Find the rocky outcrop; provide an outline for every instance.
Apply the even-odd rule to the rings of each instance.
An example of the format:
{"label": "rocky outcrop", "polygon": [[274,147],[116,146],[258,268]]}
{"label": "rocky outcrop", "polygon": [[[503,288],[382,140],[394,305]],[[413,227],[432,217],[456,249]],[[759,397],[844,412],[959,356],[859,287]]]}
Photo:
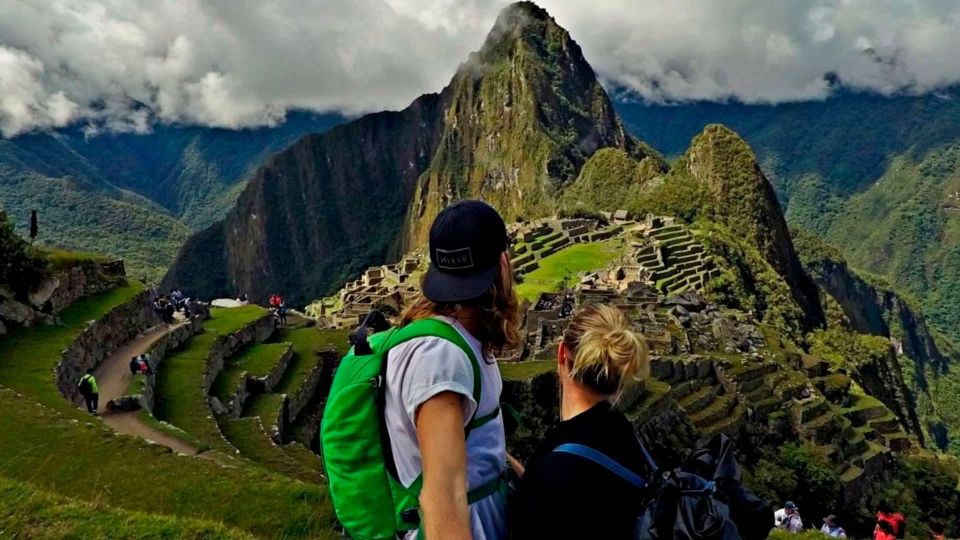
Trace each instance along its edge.
{"label": "rocky outcrop", "polygon": [[122,260],[103,262],[92,260],[84,260],[54,275],[43,279],[32,287],[26,294],[16,295],[12,289],[0,283],[0,325],[8,326],[29,326],[37,324],[51,324],[55,322],[55,315],[81,298],[108,291],[126,283],[125,267]]}
{"label": "rocky outcrop", "polygon": [[446,204],[464,197],[481,197],[492,203],[510,220],[553,214],[562,189],[575,179],[584,162],[600,148],[612,147],[645,164],[644,174],[666,168],[658,154],[626,133],[608,98],[577,44],[543,9],[525,1],[506,8],[480,51],[472,55],[441,93],[423,95],[404,110],[368,115],[319,135],[309,135],[270,160],[253,177],[225,219],[190,238],[162,283],[164,287],[178,284],[202,297],[248,295],[252,301],[264,302],[270,293],[281,292],[294,304],[311,302],[371,264],[384,262],[421,243],[434,216]]}
{"label": "rocky outcrop", "polygon": [[[56,275],[51,281],[56,284],[50,291],[45,301],[39,302],[39,306],[43,306],[48,302],[53,313],[58,313],[80,298],[107,291],[126,283],[126,273],[123,259],[107,262],[83,261],[72,267]],[[43,299],[42,294],[37,300]]]}
{"label": "rocky outcrop", "polygon": [[60,392],[68,401],[79,403],[77,385],[82,375],[90,368],[94,368],[116,349],[151,327],[160,322],[150,305],[152,291],[144,290],[125,303],[114,308],[101,319],[89,322],[87,326],[68,347],[60,354],[60,361],[55,369],[55,382]]}

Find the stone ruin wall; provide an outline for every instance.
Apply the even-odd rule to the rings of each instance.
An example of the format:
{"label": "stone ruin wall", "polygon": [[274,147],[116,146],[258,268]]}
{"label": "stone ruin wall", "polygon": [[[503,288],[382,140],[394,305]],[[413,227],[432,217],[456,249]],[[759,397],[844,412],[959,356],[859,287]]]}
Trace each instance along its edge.
{"label": "stone ruin wall", "polygon": [[153,293],[146,289],[127,302],[114,308],[102,318],[96,321],[92,321],[60,355],[60,361],[55,369],[55,380],[59,391],[67,400],[79,404],[78,382],[87,369],[96,367],[111,353],[160,321],[149,305]]}
{"label": "stone ruin wall", "polygon": [[225,407],[229,415],[236,418],[240,417],[249,398],[255,395],[271,392],[282,377],[294,355],[292,347],[288,345],[269,374],[261,377],[255,377],[244,371],[235,389],[232,397]]}
{"label": "stone ruin wall", "polygon": [[123,260],[118,260],[110,262],[83,261],[72,267],[48,278],[40,284],[24,298],[17,298],[9,288],[0,283],[0,336],[5,335],[9,326],[30,326],[36,324],[52,324],[56,322],[56,315],[79,299],[85,297],[110,290],[127,283]]}
{"label": "stone ruin wall", "polygon": [[202,331],[202,323],[206,316],[205,311],[197,316],[191,318],[189,322],[178,326],[165,334],[155,342],[147,353],[150,358],[153,373],[142,378],[139,393],[115,398],[108,406],[117,411],[131,411],[143,408],[152,413],[155,405],[156,374],[167,355],[180,347],[194,335]]}
{"label": "stone ruin wall", "polygon": [[[290,428],[293,423],[299,420],[301,416],[310,412],[310,405],[318,399],[323,399],[328,394],[334,371],[340,360],[340,355],[333,347],[319,352],[314,366],[306,375],[296,391],[291,394],[285,394],[275,422],[270,429],[271,435],[277,443],[290,440]],[[312,441],[316,439],[320,426],[319,415],[316,422],[310,422],[304,423],[308,428],[300,442],[309,448],[313,447]],[[322,407],[318,412],[322,413]]]}

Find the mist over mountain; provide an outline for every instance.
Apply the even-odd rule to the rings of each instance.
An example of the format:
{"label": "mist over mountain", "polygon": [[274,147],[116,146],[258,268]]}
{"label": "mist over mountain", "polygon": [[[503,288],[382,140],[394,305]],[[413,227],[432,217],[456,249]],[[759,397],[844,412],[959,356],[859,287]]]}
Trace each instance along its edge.
{"label": "mist over mountain", "polygon": [[502,210],[508,219],[543,217],[555,213],[563,186],[573,182],[585,161],[601,147],[620,148],[638,160],[650,160],[654,171],[666,166],[657,153],[625,132],[606,94],[570,36],[542,9],[528,2],[511,5],[501,15],[480,51],[469,57],[441,93],[423,95],[402,111],[371,114],[318,136],[309,136],[273,158],[251,181],[223,223],[215,224],[185,245],[163,284],[188,286],[203,296],[246,294],[260,300],[279,290],[295,302],[305,302],[328,292],[337,283],[375,261],[383,261],[421,243],[433,216],[447,203],[465,197],[484,197]]}

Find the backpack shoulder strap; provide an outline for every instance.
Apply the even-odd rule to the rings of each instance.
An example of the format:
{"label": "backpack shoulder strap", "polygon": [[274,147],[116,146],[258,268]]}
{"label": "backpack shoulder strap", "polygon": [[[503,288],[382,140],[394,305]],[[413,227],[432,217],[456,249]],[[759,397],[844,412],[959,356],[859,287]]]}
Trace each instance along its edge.
{"label": "backpack shoulder strap", "polygon": [[472,396],[477,406],[467,427],[468,431],[486,423],[496,417],[499,413],[499,407],[489,414],[479,418],[477,416],[481,399],[481,384],[482,374],[479,362],[472,348],[456,328],[444,321],[434,318],[426,318],[414,321],[404,327],[392,330],[390,334],[382,343],[379,353],[384,355],[395,346],[410,340],[422,337],[437,337],[453,343],[465,353],[471,365],[473,376],[473,383]]}
{"label": "backpack shoulder strap", "polygon": [[553,452],[564,453],[574,455],[597,464],[603,467],[640,490],[648,484],[643,478],[600,451],[584,445],[573,443],[566,443],[560,445],[553,450]]}

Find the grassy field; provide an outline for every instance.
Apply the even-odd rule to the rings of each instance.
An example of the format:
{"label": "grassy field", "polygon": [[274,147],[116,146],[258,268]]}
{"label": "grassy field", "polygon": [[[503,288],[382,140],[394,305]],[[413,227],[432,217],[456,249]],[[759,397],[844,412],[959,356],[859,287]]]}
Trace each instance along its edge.
{"label": "grassy field", "polygon": [[517,293],[521,299],[535,301],[543,292],[553,292],[574,284],[578,274],[583,272],[603,269],[618,258],[623,253],[623,239],[612,239],[607,241],[572,245],[540,260],[539,268],[523,276],[523,282],[517,286]]}
{"label": "grassy field", "polygon": [[201,383],[211,349],[218,338],[236,331],[265,315],[268,311],[258,306],[245,306],[239,308],[211,310],[211,317],[203,323],[204,332],[192,337],[185,347],[166,358],[157,373],[156,384],[157,402],[153,411],[156,418],[174,425],[210,447],[230,452],[234,451],[223,439],[207,403],[207,397]]}
{"label": "grassy field", "polygon": [[144,290],[144,286],[137,281],[127,286],[79,300],[59,314],[63,325],[41,326],[14,330],[0,341],[0,385],[11,388],[55,409],[73,412],[77,410],[61,396],[53,380],[53,370],[59,361],[61,351],[71,344],[84,329],[89,321],[101,318],[112,309],[128,301]]}
{"label": "grassy field", "polygon": [[129,510],[143,510],[143,505],[158,514],[183,516],[216,521],[265,537],[333,537],[329,517],[333,515],[323,486],[300,483],[236,462],[230,467],[221,466],[213,460],[175,455],[166,448],[106,430],[98,421],[79,422],[3,389],[0,394],[0,477],[33,484],[43,490],[82,500]]}
{"label": "grassy field", "polygon": [[554,371],[557,369],[557,362],[549,360],[530,360],[522,362],[503,362],[499,364],[501,375],[504,380],[529,380],[543,373]]}
{"label": "grassy field", "polygon": [[239,354],[228,360],[226,365],[214,383],[210,393],[225,403],[232,397],[244,373],[248,373],[251,377],[262,377],[267,375],[272,371],[291,344],[284,341],[284,343],[273,343],[255,344],[248,347]]}
{"label": "grassy field", "polygon": [[[215,522],[110,508],[99,504],[81,502],[43,492],[28,485],[0,478],[0,536],[4,535],[3,531],[13,532],[15,538],[163,538],[196,539],[216,538],[229,539],[253,539],[252,535]],[[150,510],[149,499],[144,499],[144,510]]]}

